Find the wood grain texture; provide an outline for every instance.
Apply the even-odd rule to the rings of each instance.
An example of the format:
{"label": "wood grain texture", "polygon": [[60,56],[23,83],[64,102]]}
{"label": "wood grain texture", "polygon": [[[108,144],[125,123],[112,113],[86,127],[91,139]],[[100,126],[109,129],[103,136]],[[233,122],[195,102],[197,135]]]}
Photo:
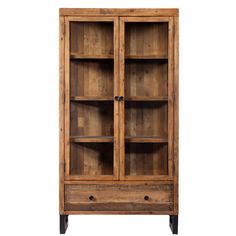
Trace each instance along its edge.
{"label": "wood grain texture", "polygon": [[[132,185],[126,184],[117,186],[116,184],[112,185],[82,184],[84,185],[65,185],[65,204],[66,210],[89,211],[87,210],[104,211],[116,211],[125,210],[144,211],[157,210],[164,211],[173,209],[173,185],[160,185],[154,184],[142,185]],[[148,197],[147,201],[144,197]],[[92,201],[90,198],[92,195]]]}
{"label": "wood grain texture", "polygon": [[[157,214],[178,215],[178,210],[178,71],[178,9],[60,9],[60,148],[60,214]],[[95,201],[88,200],[90,195],[95,196]],[[119,102],[115,96],[124,96]],[[149,196],[148,200],[144,200],[145,193]]]}
{"label": "wood grain texture", "polygon": [[71,101],[112,101],[115,99],[111,96],[71,96]]}
{"label": "wood grain texture", "polygon": [[130,102],[126,101],[125,106],[125,136],[152,136],[167,137],[167,110],[168,108],[166,102],[135,102],[137,101]]}
{"label": "wood grain texture", "polygon": [[[89,55],[107,55],[112,57],[113,53],[114,55],[113,27],[114,29],[113,22],[79,22],[71,21],[70,26],[70,52],[75,54],[76,52],[79,55],[89,57]],[[101,18],[97,20],[102,20]]]}
{"label": "wood grain texture", "polygon": [[86,54],[82,53],[84,54],[76,53],[70,53],[70,58],[73,59],[112,59],[115,57],[111,54]]}
{"label": "wood grain texture", "polygon": [[155,59],[164,60],[169,58],[165,55],[163,55],[152,53],[154,54],[144,54],[146,55],[140,54],[129,54],[124,57],[127,59],[133,59],[138,60],[147,59],[151,60]]}
{"label": "wood grain texture", "polygon": [[70,170],[70,174],[73,175],[91,175],[89,176],[96,175],[113,175],[113,144],[111,143],[102,143],[96,142],[98,143],[72,143],[71,146],[71,153]]}
{"label": "wood grain texture", "polygon": [[168,139],[163,137],[155,136],[125,136],[125,142],[128,143],[168,143]]}
{"label": "wood grain texture", "polygon": [[169,176],[173,176],[173,137],[174,121],[173,112],[174,106],[173,108],[174,96],[174,87],[173,89],[174,77],[173,73],[174,67],[174,59],[173,55],[174,53],[173,49],[174,45],[173,40],[173,18],[169,17],[168,30],[168,78],[168,174]]}
{"label": "wood grain texture", "polygon": [[170,211],[174,208],[172,203],[163,203],[165,204],[159,203],[150,204],[136,203],[131,202],[129,203],[79,203],[75,204],[71,203],[65,203],[65,210],[82,211],[121,211],[125,209],[125,210],[130,211],[166,211]]}
{"label": "wood grain texture", "polygon": [[71,102],[70,120],[71,124],[70,128],[70,132],[71,136],[114,136],[113,111],[113,102],[107,101],[85,101],[83,102]]}
{"label": "wood grain texture", "polygon": [[65,16],[87,16],[85,17],[92,16],[159,16],[163,17],[168,16],[178,16],[179,10],[175,8],[167,8],[169,9],[162,8],[158,9],[148,8],[141,8],[137,9],[133,8],[128,9],[122,8],[94,8],[60,8],[59,10],[59,14]]}
{"label": "wood grain texture", "polygon": [[64,212],[68,215],[172,215],[174,214],[173,210],[163,211],[156,211],[152,210],[146,211],[137,211],[129,210],[121,211],[123,210],[115,211],[97,211],[93,210],[87,211],[79,211],[71,210],[67,210]]}
{"label": "wood grain texture", "polygon": [[97,143],[110,142],[114,142],[114,137],[112,136],[71,136],[70,139],[71,142],[78,143],[93,143],[93,142]]}
{"label": "wood grain texture", "polygon": [[125,175],[130,175],[134,176],[138,175],[142,176],[143,175],[142,179],[145,180],[145,176],[148,175],[167,175],[168,173],[168,157],[167,146],[166,144],[154,143],[126,143],[125,148]]}
{"label": "wood grain texture", "polygon": [[[125,29],[124,20],[121,16],[120,18],[119,27],[119,95],[121,96],[125,96],[125,92],[124,88],[125,84]],[[120,173],[120,180],[124,180],[125,172],[125,121],[125,103],[126,102],[122,101],[119,104],[119,153]]]}
{"label": "wood grain texture", "polygon": [[[147,54],[147,57],[167,58],[168,52],[168,22],[146,22],[150,18],[139,19],[141,18],[134,18],[139,22],[130,22],[133,18],[124,17],[125,25],[125,56],[128,57],[131,55],[134,57],[140,55],[144,58]],[[161,18],[162,21],[164,20]]]}
{"label": "wood grain texture", "polygon": [[[114,179],[119,180],[120,171],[119,154],[120,149],[119,148],[120,143],[119,136],[119,128],[120,124],[119,113],[119,102],[116,100],[114,100],[113,106],[114,111],[113,109],[114,117],[113,115],[114,125],[114,168],[113,173]],[[114,37],[113,35],[114,43],[114,84],[113,82],[114,86],[113,92],[114,96],[118,96],[119,94],[119,18],[115,16],[114,21]]]}
{"label": "wood grain texture", "polygon": [[65,103],[65,150],[65,176],[69,176],[70,156],[70,109],[70,24],[67,18],[65,18],[65,99],[64,97]]}
{"label": "wood grain texture", "polygon": [[65,48],[64,29],[65,25],[64,27],[65,22],[64,21],[64,17],[60,17],[59,20],[59,29],[60,33],[59,42],[60,48],[59,55],[59,76],[60,74],[59,83],[59,210],[60,214],[63,214],[64,210],[64,169],[65,161],[64,150],[65,152],[64,145],[64,141],[65,143],[64,137],[65,133],[64,120],[65,115],[64,110],[64,102],[65,90],[64,92],[65,84],[65,71],[64,67],[65,59]]}
{"label": "wood grain texture", "polygon": [[135,187],[136,186],[143,185],[147,186],[152,185],[172,185],[171,189],[172,188],[173,190],[173,181],[171,180],[147,180],[149,181],[141,180],[136,180],[130,181],[122,180],[116,181],[118,180],[112,180],[108,181],[104,180],[96,180],[88,182],[87,181],[73,180],[65,180],[64,183],[70,185],[86,185],[92,183],[90,184],[97,185],[114,185],[118,186],[127,185],[131,185]]}
{"label": "wood grain texture", "polygon": [[126,95],[125,100],[126,101],[168,101],[168,96],[154,96],[150,97],[146,96],[135,96],[129,97],[129,96],[127,97]]}
{"label": "wood grain texture", "polygon": [[71,96],[75,96],[102,97],[113,97],[113,87],[114,81],[113,83],[114,61],[94,60],[72,60],[70,64],[70,79],[71,81],[70,86]]}
{"label": "wood grain texture", "polygon": [[176,215],[178,214],[179,210],[179,18],[175,16],[174,21],[174,211]]}
{"label": "wood grain texture", "polygon": [[154,97],[166,98],[168,94],[167,89],[167,85],[168,75],[167,71],[168,69],[168,65],[167,61],[147,60],[141,61],[129,60],[126,61],[125,78],[125,99],[130,101],[129,97],[142,97],[150,100]]}

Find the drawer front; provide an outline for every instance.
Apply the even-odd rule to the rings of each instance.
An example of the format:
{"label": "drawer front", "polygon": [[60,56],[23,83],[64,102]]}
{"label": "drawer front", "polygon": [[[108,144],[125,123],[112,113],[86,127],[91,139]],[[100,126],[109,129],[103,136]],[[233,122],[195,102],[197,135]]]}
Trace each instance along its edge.
{"label": "drawer front", "polygon": [[107,184],[69,184],[65,186],[65,210],[70,211],[169,211],[173,210],[173,185],[169,184],[144,184],[140,185],[128,184],[117,185]]}

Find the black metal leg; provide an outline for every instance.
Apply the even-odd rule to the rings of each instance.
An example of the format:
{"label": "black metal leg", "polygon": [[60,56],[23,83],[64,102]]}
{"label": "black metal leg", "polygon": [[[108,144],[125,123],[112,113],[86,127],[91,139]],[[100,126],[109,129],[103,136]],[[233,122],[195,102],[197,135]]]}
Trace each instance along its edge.
{"label": "black metal leg", "polygon": [[66,231],[68,226],[68,215],[60,215],[60,234],[65,234]]}
{"label": "black metal leg", "polygon": [[170,215],[169,222],[170,227],[173,234],[178,234],[178,215]]}

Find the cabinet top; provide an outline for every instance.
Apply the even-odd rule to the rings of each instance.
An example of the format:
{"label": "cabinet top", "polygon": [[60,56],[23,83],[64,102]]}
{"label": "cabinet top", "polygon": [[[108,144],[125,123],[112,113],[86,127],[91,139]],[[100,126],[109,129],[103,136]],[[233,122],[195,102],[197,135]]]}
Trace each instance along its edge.
{"label": "cabinet top", "polygon": [[59,11],[60,16],[178,16],[179,14],[179,9],[175,8],[140,8],[136,9],[118,8],[60,8]]}

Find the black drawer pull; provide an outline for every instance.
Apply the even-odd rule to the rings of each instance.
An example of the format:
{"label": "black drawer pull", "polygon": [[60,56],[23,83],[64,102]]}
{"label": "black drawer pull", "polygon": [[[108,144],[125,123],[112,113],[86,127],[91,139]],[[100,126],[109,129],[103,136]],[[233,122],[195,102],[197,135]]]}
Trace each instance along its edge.
{"label": "black drawer pull", "polygon": [[150,198],[150,197],[146,195],[145,197],[144,195],[144,200],[148,201]]}
{"label": "black drawer pull", "polygon": [[90,197],[89,195],[89,200],[91,201],[95,201],[95,197],[91,195]]}

